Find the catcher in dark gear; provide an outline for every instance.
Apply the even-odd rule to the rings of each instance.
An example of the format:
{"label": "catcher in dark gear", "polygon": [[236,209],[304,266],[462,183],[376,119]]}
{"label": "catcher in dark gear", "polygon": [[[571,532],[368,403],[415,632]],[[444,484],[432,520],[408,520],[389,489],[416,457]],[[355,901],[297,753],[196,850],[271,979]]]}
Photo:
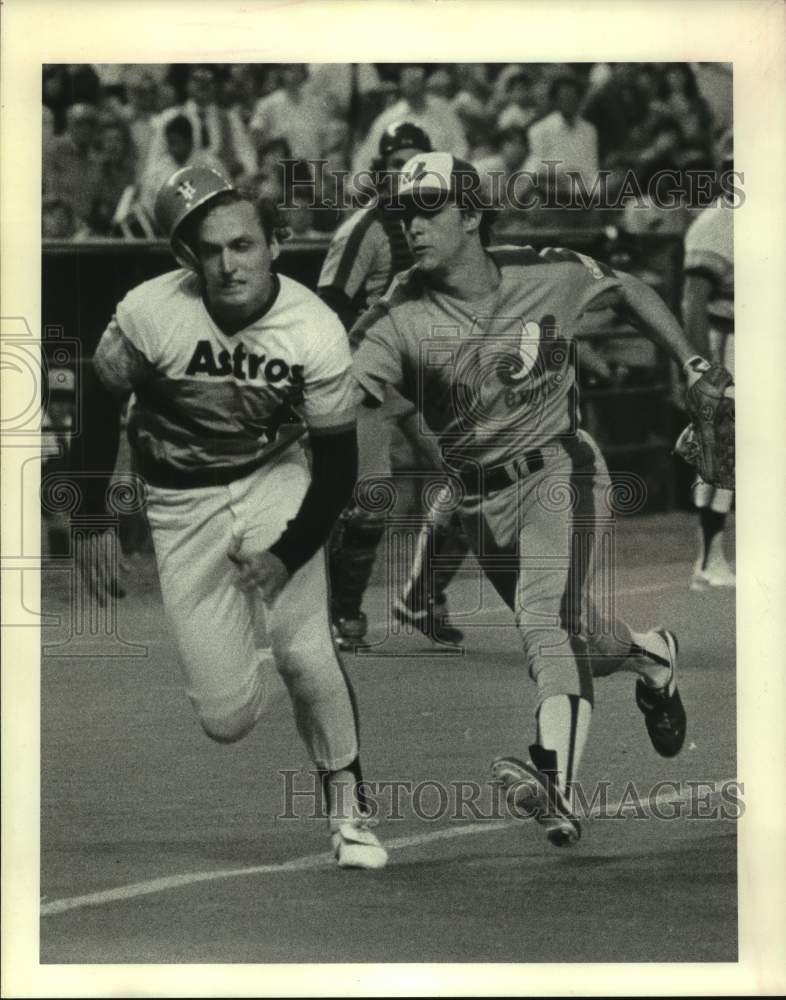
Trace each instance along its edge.
{"label": "catcher in dark gear", "polygon": [[[375,203],[354,213],[337,231],[331,243],[318,282],[318,294],[343,320],[347,329],[384,294],[396,273],[410,268],[414,262],[399,215],[384,208],[398,172],[412,155],[433,149],[429,136],[416,124],[404,121],[391,124],[380,138],[378,153],[371,166],[380,196]],[[362,644],[368,627],[361,605],[375,562],[377,548],[385,532],[386,514],[356,504],[344,511],[330,542],[330,576],[334,630],[339,647],[348,650]],[[416,560],[412,576],[391,609],[394,616],[437,642],[457,644],[464,636],[447,621],[445,590],[467,548],[458,521],[436,517],[428,511],[417,547],[424,556]],[[390,477],[391,434],[403,435],[416,455],[420,467],[435,468],[435,458],[426,452],[414,408],[392,389],[381,412],[361,413],[359,425],[361,464],[359,477]],[[440,569],[433,557],[446,557]]]}

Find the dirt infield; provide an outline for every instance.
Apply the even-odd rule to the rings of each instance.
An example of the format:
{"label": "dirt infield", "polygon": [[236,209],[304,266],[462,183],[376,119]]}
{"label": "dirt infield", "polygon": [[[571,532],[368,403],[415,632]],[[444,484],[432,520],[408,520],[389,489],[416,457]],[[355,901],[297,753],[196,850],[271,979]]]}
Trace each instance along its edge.
{"label": "dirt infield", "polygon": [[[569,851],[554,850],[533,823],[511,821],[493,812],[487,783],[489,760],[501,753],[526,754],[535,688],[522,671],[518,644],[506,611],[484,592],[481,615],[468,614],[478,597],[471,572],[463,573],[450,592],[452,607],[467,616],[465,656],[434,655],[417,636],[396,636],[368,654],[344,659],[359,696],[365,772],[372,781],[404,782],[398,818],[383,819],[378,832],[391,849],[390,866],[381,873],[340,872],[331,863],[323,820],[288,817],[287,780],[307,788],[308,763],[283,699],[239,745],[219,748],[203,736],[183,692],[149,557],[137,557],[129,596],[119,605],[119,634],[144,655],[71,656],[67,572],[50,571],[45,581],[43,610],[62,619],[43,630],[42,699],[41,961],[46,962],[633,962],[734,961],[737,953],[736,828],[722,782],[736,778],[734,592],[691,593],[687,588],[695,527],[689,514],[624,520],[619,537],[622,614],[641,627],[661,622],[678,632],[681,644],[681,688],[689,717],[688,741],[680,758],[662,761],[651,748],[633,698],[634,679],[628,675],[599,681],[593,729],[582,769],[582,788],[592,804],[581,842]],[[381,563],[367,604],[371,619],[383,619],[385,566]],[[459,786],[483,789],[489,811],[475,816],[460,803]],[[663,781],[655,811],[648,796]],[[293,811],[303,813],[310,801],[302,795]],[[378,623],[371,639],[385,638]]]}

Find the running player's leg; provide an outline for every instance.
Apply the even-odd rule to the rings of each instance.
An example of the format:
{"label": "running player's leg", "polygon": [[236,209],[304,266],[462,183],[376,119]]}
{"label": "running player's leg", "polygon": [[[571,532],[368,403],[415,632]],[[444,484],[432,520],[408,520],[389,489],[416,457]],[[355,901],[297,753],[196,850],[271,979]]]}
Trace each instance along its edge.
{"label": "running player's leg", "polygon": [[666,757],[675,756],[681,749],[685,739],[686,717],[676,683],[677,638],[661,628],[638,633],[616,614],[615,571],[613,491],[605,464],[597,446],[587,434],[579,433],[577,445],[569,444],[580,482],[591,472],[594,523],[585,531],[580,530],[580,520],[574,516],[573,544],[581,547],[586,561],[584,592],[581,597],[581,616],[577,622],[595,677],[626,670],[637,673],[636,702],[643,714],[650,739],[657,752]]}
{"label": "running player's leg", "polygon": [[446,590],[460,567],[470,546],[458,515],[445,508],[438,485],[438,475],[441,469],[440,453],[432,437],[422,435],[419,415],[414,406],[400,408],[397,419],[398,425],[414,452],[418,469],[434,469],[435,479],[427,491],[431,501],[425,505],[423,526],[416,540],[414,555],[408,578],[394,607],[394,612],[401,620],[409,622],[426,634],[442,642],[461,643],[464,634],[449,621]]}
{"label": "running player's leg", "polygon": [[727,519],[733,500],[733,491],[725,489],[713,487],[697,477],[692,490],[693,502],[698,511],[699,521],[699,553],[694,565],[691,583],[691,590],[705,590],[711,587],[732,587],[736,585],[736,578],[728,562],[725,550],[725,531]]}
{"label": "running player's leg", "polygon": [[[362,781],[358,759],[358,722],[353,693],[333,644],[328,609],[328,595],[325,553],[321,551],[294,574],[273,604],[265,609],[265,619],[276,666],[290,696],[298,731],[316,768],[323,774],[331,815],[349,814],[354,806],[356,786]],[[283,460],[266,472],[264,489],[253,484],[237,498],[237,509],[244,524],[243,547],[257,551],[269,547],[296,512],[308,485],[308,474],[304,462]]]}
{"label": "running player's leg", "polygon": [[[343,512],[333,532],[329,545],[329,567],[331,602],[331,615],[339,648],[350,648],[362,642],[367,630],[366,617],[362,610],[362,603],[373,570],[378,546],[385,532],[386,514],[370,509],[373,505],[353,502]],[[358,413],[359,480],[368,477],[389,477],[391,473],[390,458],[390,427],[385,406],[375,409],[360,407]]]}
{"label": "running player's leg", "polygon": [[[485,572],[513,609],[528,671],[537,684],[536,738],[529,746],[529,761],[516,756],[499,757],[492,766],[492,775],[507,788],[508,803],[516,810],[535,817],[546,828],[550,841],[559,846],[574,844],[580,835],[580,826],[570,807],[570,789],[578,771],[589,730],[593,704],[593,683],[591,667],[581,632],[581,597],[587,568],[580,537],[574,538],[576,531],[589,535],[593,517],[592,480],[574,482],[573,468],[565,453],[542,470],[489,497],[483,503],[484,536],[476,553]],[[575,504],[570,501],[576,486]]]}
{"label": "running player's leg", "polygon": [[[698,478],[693,487],[693,501],[699,515],[699,551],[692,573],[691,590],[705,590],[712,587],[735,587],[736,577],[728,561],[725,549],[725,532],[727,520],[733,501],[733,491],[713,487]],[[725,334],[710,328],[710,343],[713,356],[722,358],[725,368],[733,374],[735,369],[735,337],[733,333]]]}
{"label": "running player's leg", "polygon": [[188,695],[205,732],[218,742],[232,742],[244,736],[253,726],[277,686],[272,668],[272,654],[254,625],[253,599],[236,588],[236,570],[227,557],[235,522],[228,487],[185,490],[150,488],[147,511],[156,555],[163,602],[176,641]]}

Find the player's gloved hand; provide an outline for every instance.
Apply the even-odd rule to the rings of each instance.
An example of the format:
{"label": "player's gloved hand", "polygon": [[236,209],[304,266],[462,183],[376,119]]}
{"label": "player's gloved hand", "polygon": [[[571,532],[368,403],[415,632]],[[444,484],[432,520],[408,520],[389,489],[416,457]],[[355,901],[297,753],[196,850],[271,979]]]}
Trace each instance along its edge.
{"label": "player's gloved hand", "polygon": [[112,531],[105,531],[99,534],[91,532],[83,535],[78,533],[74,540],[74,554],[76,569],[84,591],[90,594],[100,607],[104,607],[112,597],[123,598],[126,594],[126,588],[120,579],[121,561],[120,547],[116,534]]}
{"label": "player's gloved hand", "polygon": [[687,380],[686,407],[692,422],[682,432],[675,446],[674,452],[695,467],[703,480],[713,486],[734,490],[735,466],[735,410],[733,377],[723,368],[695,356],[684,365]]}
{"label": "player's gloved hand", "polygon": [[239,573],[238,587],[246,593],[259,587],[262,597],[267,604],[273,602],[289,580],[289,573],[283,562],[272,553],[266,550],[261,552],[241,554],[241,540],[234,536],[228,552],[229,559],[237,566]]}

